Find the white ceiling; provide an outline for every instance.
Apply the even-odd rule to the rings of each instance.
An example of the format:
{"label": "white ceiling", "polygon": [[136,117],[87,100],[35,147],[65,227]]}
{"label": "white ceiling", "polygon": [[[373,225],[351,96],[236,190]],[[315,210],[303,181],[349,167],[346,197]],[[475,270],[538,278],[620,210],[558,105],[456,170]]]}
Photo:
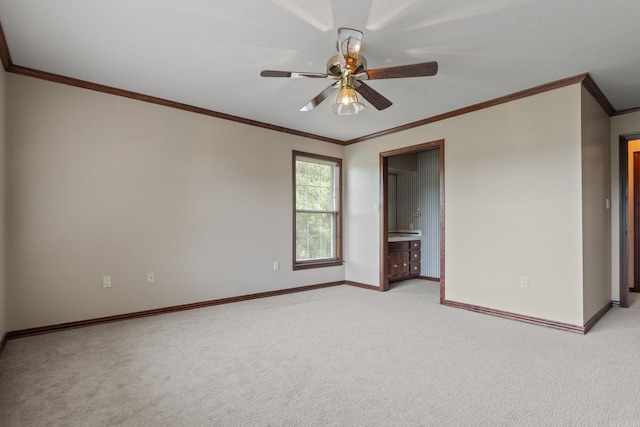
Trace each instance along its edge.
{"label": "white ceiling", "polygon": [[[0,0],[0,19],[13,64],[161,98],[290,129],[345,141],[392,128],[557,80],[588,72],[617,111],[640,106],[640,0],[623,0],[251,0]],[[328,111],[329,99],[311,112],[297,111],[332,82],[321,79],[261,78],[261,69],[326,72],[326,61],[336,53],[337,27],[357,28],[364,33],[362,50],[370,69],[436,60],[440,65],[437,76],[373,81],[368,84],[395,103],[383,112],[370,107],[358,116],[336,116]]]}

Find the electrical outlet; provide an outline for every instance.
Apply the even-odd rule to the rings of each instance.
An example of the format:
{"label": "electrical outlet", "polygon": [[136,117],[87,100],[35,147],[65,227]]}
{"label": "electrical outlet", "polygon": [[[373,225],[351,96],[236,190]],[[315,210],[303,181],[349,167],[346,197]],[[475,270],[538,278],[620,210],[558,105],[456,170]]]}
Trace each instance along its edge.
{"label": "electrical outlet", "polygon": [[147,282],[148,284],[152,284],[155,283],[155,274],[153,272],[149,272],[148,274],[147,272]]}
{"label": "electrical outlet", "polygon": [[273,265],[273,269],[274,271],[278,271],[280,268],[280,266],[279,261],[274,261]]}
{"label": "electrical outlet", "polygon": [[520,279],[520,287],[524,288],[528,288],[528,277],[526,276],[521,276]]}
{"label": "electrical outlet", "polygon": [[109,288],[112,286],[111,277],[112,276],[103,276],[103,288]]}

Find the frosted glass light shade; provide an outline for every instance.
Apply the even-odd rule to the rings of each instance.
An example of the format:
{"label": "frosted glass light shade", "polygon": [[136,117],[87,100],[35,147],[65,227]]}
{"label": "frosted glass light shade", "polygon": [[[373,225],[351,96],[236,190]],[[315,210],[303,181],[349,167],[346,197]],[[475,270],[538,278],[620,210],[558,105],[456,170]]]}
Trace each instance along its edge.
{"label": "frosted glass light shade", "polygon": [[358,98],[357,93],[351,86],[344,86],[339,92],[336,98],[336,103],[329,108],[329,110],[338,115],[347,115],[356,114],[362,111],[366,108],[366,105],[360,102]]}

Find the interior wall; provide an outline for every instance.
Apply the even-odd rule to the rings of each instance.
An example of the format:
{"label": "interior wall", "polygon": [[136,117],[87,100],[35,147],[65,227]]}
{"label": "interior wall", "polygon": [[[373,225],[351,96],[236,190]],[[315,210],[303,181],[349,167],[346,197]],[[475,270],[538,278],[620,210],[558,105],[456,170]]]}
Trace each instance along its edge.
{"label": "interior wall", "polygon": [[0,340],[7,331],[7,310],[6,287],[6,251],[5,232],[6,228],[5,216],[6,212],[5,193],[5,181],[6,159],[5,155],[6,139],[6,116],[7,112],[6,103],[6,73],[0,65]]}
{"label": "interior wall", "polygon": [[609,137],[610,133],[610,120],[608,115],[588,91],[583,86],[581,107],[582,123],[582,222],[583,244],[583,323],[587,322],[605,306],[611,304],[610,279],[610,257],[611,227],[610,206],[605,202],[610,201],[611,186]]}
{"label": "interior wall", "polygon": [[[9,74],[7,87],[8,111],[7,171],[8,271],[8,330],[14,330],[321,283],[344,280],[344,266],[292,271],[292,204],[291,151],[296,150],[343,158],[344,147],[147,103],[17,75]],[[112,288],[105,289],[102,285],[102,276],[112,276]],[[154,272],[156,284],[146,284],[147,272]],[[273,271],[274,261],[280,261],[280,270]]]}
{"label": "interior wall", "polygon": [[[346,279],[378,286],[380,236],[379,153],[441,139],[445,139],[445,259],[446,299],[576,325],[583,325],[582,286],[581,109],[581,85],[576,84],[346,147],[348,213]],[[528,288],[520,287],[521,276],[528,277]]]}
{"label": "interior wall", "polygon": [[620,217],[620,185],[619,174],[620,170],[619,163],[619,136],[624,135],[635,134],[640,133],[640,111],[636,112],[610,117],[610,131],[611,155],[610,159],[611,167],[611,198],[612,202],[611,217],[611,299],[615,301],[620,301]]}

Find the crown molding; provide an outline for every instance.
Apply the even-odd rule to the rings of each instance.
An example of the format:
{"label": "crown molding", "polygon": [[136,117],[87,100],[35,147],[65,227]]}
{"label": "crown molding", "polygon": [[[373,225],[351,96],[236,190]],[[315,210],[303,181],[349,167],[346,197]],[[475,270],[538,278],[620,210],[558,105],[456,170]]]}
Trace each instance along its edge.
{"label": "crown molding", "polygon": [[581,83],[593,95],[596,100],[609,115],[614,115],[615,111],[607,99],[595,83],[588,73],[582,74],[545,84],[511,94],[445,113],[375,133],[351,140],[345,142],[345,145],[353,144],[421,126],[439,121],[484,109],[519,99],[542,93],[575,84]]}
{"label": "crown molding", "polygon": [[12,65],[12,61],[11,57],[1,23],[0,24],[0,60],[2,64],[5,71],[9,71],[9,69]]}
{"label": "crown molding", "polygon": [[610,116],[616,115],[616,111],[615,109],[588,73],[587,73],[582,83],[583,87],[591,94],[600,105],[606,113]]}
{"label": "crown molding", "polygon": [[248,119],[211,110],[147,95],[69,77],[15,65],[12,60],[4,32],[0,22],[0,60],[5,71],[12,73],[91,90],[164,106],[231,121],[297,136],[313,139],[340,145],[344,145],[344,141],[339,140],[283,127]]}
{"label": "crown molding", "polygon": [[615,113],[611,116],[617,116],[632,113],[639,112],[640,110],[640,106],[636,107],[622,110],[615,111]]}
{"label": "crown molding", "polygon": [[391,134],[469,113],[573,84],[580,83],[588,90],[609,116],[616,116],[640,111],[640,106],[633,108],[617,111],[615,109],[588,73],[578,75],[542,85],[452,111],[360,137],[345,141],[313,134],[232,115],[152,96],[51,73],[13,64],[3,29],[0,22],[0,60],[4,68],[8,72],[77,87],[128,98],[173,108],[274,131],[345,146]]}
{"label": "crown molding", "polygon": [[69,77],[15,65],[11,65],[7,71],[13,73],[86,89],[137,100],[195,113],[236,122],[243,124],[303,137],[341,145],[343,145],[343,141],[278,126],[245,118],[173,101],[126,90],[116,88]]}

